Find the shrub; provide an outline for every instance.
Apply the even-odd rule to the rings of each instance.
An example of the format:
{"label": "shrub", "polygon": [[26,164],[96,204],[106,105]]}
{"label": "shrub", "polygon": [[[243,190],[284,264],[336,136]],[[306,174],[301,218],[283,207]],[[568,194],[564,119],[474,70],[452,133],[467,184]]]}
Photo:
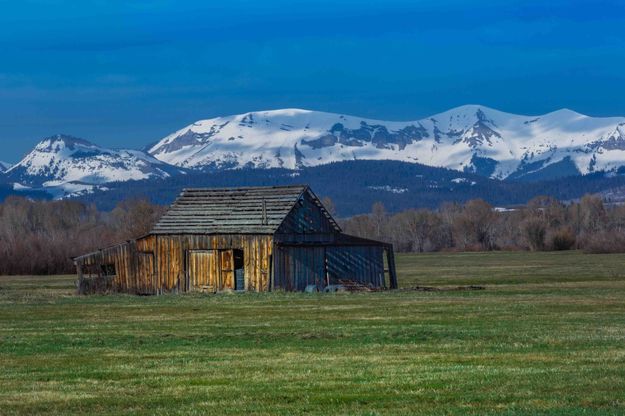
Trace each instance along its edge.
{"label": "shrub", "polygon": [[583,246],[584,251],[588,253],[621,253],[625,252],[625,233],[611,230],[609,231],[602,231],[591,234],[585,240]]}
{"label": "shrub", "polygon": [[528,245],[530,250],[534,251],[543,250],[545,247],[545,238],[547,229],[546,225],[544,221],[538,218],[533,218],[531,217],[524,220],[521,224],[521,229]]}
{"label": "shrub", "polygon": [[575,247],[576,242],[576,238],[575,234],[571,228],[567,227],[563,227],[551,233],[549,238],[550,244],[551,249],[556,251],[569,250]]}

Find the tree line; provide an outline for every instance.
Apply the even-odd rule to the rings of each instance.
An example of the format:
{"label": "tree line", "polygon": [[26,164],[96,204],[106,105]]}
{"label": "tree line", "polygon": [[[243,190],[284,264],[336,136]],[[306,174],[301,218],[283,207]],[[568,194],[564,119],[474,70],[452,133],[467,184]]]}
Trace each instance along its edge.
{"label": "tree line", "polygon": [[437,210],[421,209],[410,209],[394,214],[387,213],[382,203],[375,203],[369,214],[355,216],[341,221],[342,229],[349,234],[393,243],[396,252],[519,250],[538,251],[580,249],[592,253],[625,252],[625,205],[606,205],[599,196],[586,195],[577,202],[565,204],[551,197],[542,196],[533,198],[525,206],[514,209],[497,209],[481,199],[470,200],[465,203],[445,203]]}
{"label": "tree line", "polygon": [[[477,199],[462,203],[447,203],[436,209],[412,209],[390,214],[381,203],[374,203],[370,213],[339,220],[345,233],[392,243],[398,252],[509,250],[557,250],[580,249],[593,253],[625,252],[625,206],[605,204],[599,196],[586,195],[578,202],[565,204],[551,197],[536,197],[524,206],[510,210],[498,210],[483,200]],[[141,200],[129,200],[119,203],[110,211],[100,211],[93,205],[71,200],[51,201],[35,201],[19,197],[8,197],[0,206],[0,274],[49,274],[74,273],[72,257],[146,234],[165,211],[166,207]],[[334,211],[334,205],[328,197],[323,201],[330,212]]]}
{"label": "tree line", "polygon": [[8,197],[0,206],[0,274],[58,274],[75,272],[72,257],[146,234],[164,211],[164,207],[151,204],[144,200],[131,200],[119,203],[111,212],[99,211],[93,206],[70,200],[54,201],[35,201],[19,197]]}

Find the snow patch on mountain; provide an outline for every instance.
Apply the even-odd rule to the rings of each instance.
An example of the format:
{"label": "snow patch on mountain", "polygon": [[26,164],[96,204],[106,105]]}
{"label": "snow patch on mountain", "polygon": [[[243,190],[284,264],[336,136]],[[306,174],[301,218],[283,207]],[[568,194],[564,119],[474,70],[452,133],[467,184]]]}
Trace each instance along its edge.
{"label": "snow patch on mountain", "polygon": [[372,190],[382,191],[387,192],[398,194],[400,194],[408,192],[408,188],[400,187],[394,187],[389,185],[385,185],[383,186],[369,186],[368,188]]}
{"label": "snow patch on mountain", "polygon": [[468,178],[460,177],[458,178],[451,179],[451,182],[457,184],[469,184],[472,186],[476,184],[476,182],[474,181],[470,181]]}
{"label": "snow patch on mountain", "polygon": [[56,194],[72,194],[89,192],[103,183],[154,178],[164,178],[179,170],[168,165],[143,152],[135,150],[103,148],[85,140],[65,135],[56,135],[43,140],[27,155],[18,163],[5,172],[6,179],[13,182],[19,186],[36,189],[43,188]]}
{"label": "snow patch on mountain", "polygon": [[2,173],[9,169],[12,165],[6,162],[0,161],[0,173]]}
{"label": "snow patch on mountain", "polygon": [[588,173],[601,170],[609,171],[625,164],[625,117],[593,118],[565,109],[538,116],[513,115],[478,105],[465,105],[424,119],[408,122],[390,122],[337,114],[297,109],[262,111],[198,121],[164,138],[149,148],[148,152],[159,160],[178,166],[197,169],[260,168],[280,167],[294,169],[340,161],[362,159],[393,160],[412,162],[470,172],[499,179],[536,173],[553,165],[551,174],[557,175],[560,161],[570,160],[571,164],[566,166],[566,172]]}

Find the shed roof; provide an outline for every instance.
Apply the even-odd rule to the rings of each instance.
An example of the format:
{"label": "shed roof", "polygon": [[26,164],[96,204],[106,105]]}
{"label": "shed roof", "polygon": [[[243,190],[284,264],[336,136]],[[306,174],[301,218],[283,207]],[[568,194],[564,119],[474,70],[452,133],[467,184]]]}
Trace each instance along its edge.
{"label": "shed roof", "polygon": [[177,199],[154,227],[152,233],[159,234],[179,234],[186,233],[209,234],[273,234],[306,191],[310,192],[316,203],[339,232],[339,227],[315,196],[306,185],[292,185],[290,186],[255,187],[223,188],[196,188],[184,189]]}

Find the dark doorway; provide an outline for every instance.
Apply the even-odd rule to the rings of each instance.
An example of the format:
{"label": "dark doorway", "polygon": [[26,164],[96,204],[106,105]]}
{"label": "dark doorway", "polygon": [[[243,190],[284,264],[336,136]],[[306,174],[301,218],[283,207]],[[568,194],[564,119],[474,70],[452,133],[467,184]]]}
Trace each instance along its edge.
{"label": "dark doorway", "polygon": [[234,261],[235,277],[235,290],[240,291],[245,291],[244,254],[243,250],[238,249],[234,249],[233,252]]}

